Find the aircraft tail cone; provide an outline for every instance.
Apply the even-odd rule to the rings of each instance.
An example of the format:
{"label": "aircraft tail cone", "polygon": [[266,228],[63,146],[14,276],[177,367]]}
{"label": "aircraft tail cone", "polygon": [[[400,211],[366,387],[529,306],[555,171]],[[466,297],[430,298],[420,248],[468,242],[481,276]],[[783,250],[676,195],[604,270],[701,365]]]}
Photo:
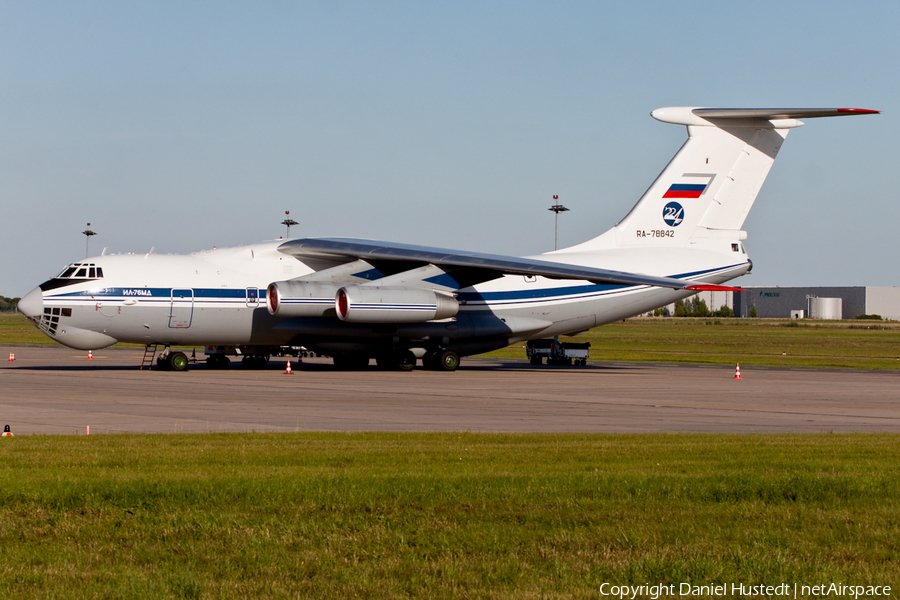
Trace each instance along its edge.
{"label": "aircraft tail cone", "polygon": [[737,380],[741,380],[742,378],[741,376],[739,363],[737,363],[736,368],[734,379]]}
{"label": "aircraft tail cone", "polygon": [[288,360],[286,369],[285,374],[292,374],[291,366],[290,361],[289,362]]}

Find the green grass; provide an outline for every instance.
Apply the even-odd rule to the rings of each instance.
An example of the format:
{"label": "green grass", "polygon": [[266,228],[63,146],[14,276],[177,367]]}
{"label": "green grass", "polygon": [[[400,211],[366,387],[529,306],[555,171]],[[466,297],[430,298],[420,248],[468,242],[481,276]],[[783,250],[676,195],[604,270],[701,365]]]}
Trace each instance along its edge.
{"label": "green grass", "polygon": [[[786,319],[680,318],[636,318],[599,327],[573,338],[561,337],[561,341],[590,341],[590,360],[709,364],[739,363],[749,366],[769,366],[893,370],[900,369],[900,323],[863,321],[794,321]],[[523,344],[519,343],[484,356],[503,358],[524,358]]]}
{"label": "green grass", "polygon": [[0,588],[10,597],[231,598],[235,597],[396,598],[594,598],[601,583],[631,584],[696,582],[896,584],[900,580],[899,435],[577,435],[341,434],[293,434],[134,436],[27,436],[0,442]]}
{"label": "green grass", "polygon": [[[595,328],[574,338],[562,337],[563,341],[588,341],[592,343],[590,352],[591,360],[609,362],[621,361],[706,364],[729,364],[739,362],[747,366],[769,366],[890,370],[900,369],[900,323],[864,321],[805,321],[769,319],[691,318],[636,318]],[[56,345],[20,315],[0,314],[0,345]],[[482,356],[497,358],[525,358],[524,344],[520,343]]]}
{"label": "green grass", "polygon": [[[21,314],[15,313],[0,313],[0,346],[10,345],[45,346],[60,346],[60,344],[43,333]],[[116,347],[143,348],[143,344],[117,344]]]}
{"label": "green grass", "polygon": [[58,344],[45,335],[33,325],[23,315],[16,313],[0,313],[0,345],[56,345]]}

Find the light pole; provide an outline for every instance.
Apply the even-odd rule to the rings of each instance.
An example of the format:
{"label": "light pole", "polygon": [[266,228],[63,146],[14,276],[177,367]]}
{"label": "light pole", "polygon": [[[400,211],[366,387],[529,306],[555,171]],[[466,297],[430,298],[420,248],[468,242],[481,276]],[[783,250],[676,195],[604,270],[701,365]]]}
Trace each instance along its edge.
{"label": "light pole", "polygon": [[290,239],[290,227],[299,223],[289,217],[290,211],[285,211],[286,219],[280,223],[285,225],[287,229],[286,235],[286,239]]}
{"label": "light pole", "polygon": [[558,251],[558,216],[560,212],[566,212],[570,210],[558,202],[558,195],[554,195],[553,198],[557,202],[548,209],[549,210],[555,212],[555,245],[554,249]]}
{"label": "light pole", "polygon": [[97,233],[90,229],[90,223],[87,223],[87,229],[81,233],[86,236],[86,258],[90,257],[89,256],[89,241],[91,236],[97,235]]}

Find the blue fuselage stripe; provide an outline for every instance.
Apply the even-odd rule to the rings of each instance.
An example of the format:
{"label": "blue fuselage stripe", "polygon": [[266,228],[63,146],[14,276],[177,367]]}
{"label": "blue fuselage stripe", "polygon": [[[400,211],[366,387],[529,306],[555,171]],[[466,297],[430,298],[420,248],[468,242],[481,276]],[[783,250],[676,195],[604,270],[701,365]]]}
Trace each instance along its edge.
{"label": "blue fuselage stripe", "polygon": [[[529,304],[562,299],[572,300],[603,296],[629,290],[635,290],[646,286],[618,284],[587,284],[574,286],[489,292],[459,292],[458,299],[463,303],[498,303],[505,304],[518,303]],[[57,294],[45,292],[44,301],[115,301],[138,300],[142,303],[167,304],[173,301],[172,288],[110,287],[106,288]],[[193,297],[173,298],[177,302],[194,302],[227,304],[248,303],[264,305],[266,297],[266,288],[253,289],[259,295],[248,297],[246,288],[225,289],[219,288],[193,288]],[[669,276],[678,280],[722,273],[747,264],[738,263],[729,266]],[[357,308],[434,310],[435,305],[371,304],[360,304]],[[330,304],[335,301],[331,298],[285,298],[283,304]],[[183,288],[173,288],[178,292]]]}

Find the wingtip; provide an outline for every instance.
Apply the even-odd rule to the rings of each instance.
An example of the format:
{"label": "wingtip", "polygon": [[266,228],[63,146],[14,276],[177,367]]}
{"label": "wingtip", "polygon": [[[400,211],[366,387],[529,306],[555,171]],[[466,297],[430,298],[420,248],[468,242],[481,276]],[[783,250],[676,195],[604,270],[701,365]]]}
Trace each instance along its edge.
{"label": "wingtip", "polygon": [[836,110],[840,113],[851,114],[879,114],[882,112],[879,110],[866,109],[856,108],[839,108]]}

